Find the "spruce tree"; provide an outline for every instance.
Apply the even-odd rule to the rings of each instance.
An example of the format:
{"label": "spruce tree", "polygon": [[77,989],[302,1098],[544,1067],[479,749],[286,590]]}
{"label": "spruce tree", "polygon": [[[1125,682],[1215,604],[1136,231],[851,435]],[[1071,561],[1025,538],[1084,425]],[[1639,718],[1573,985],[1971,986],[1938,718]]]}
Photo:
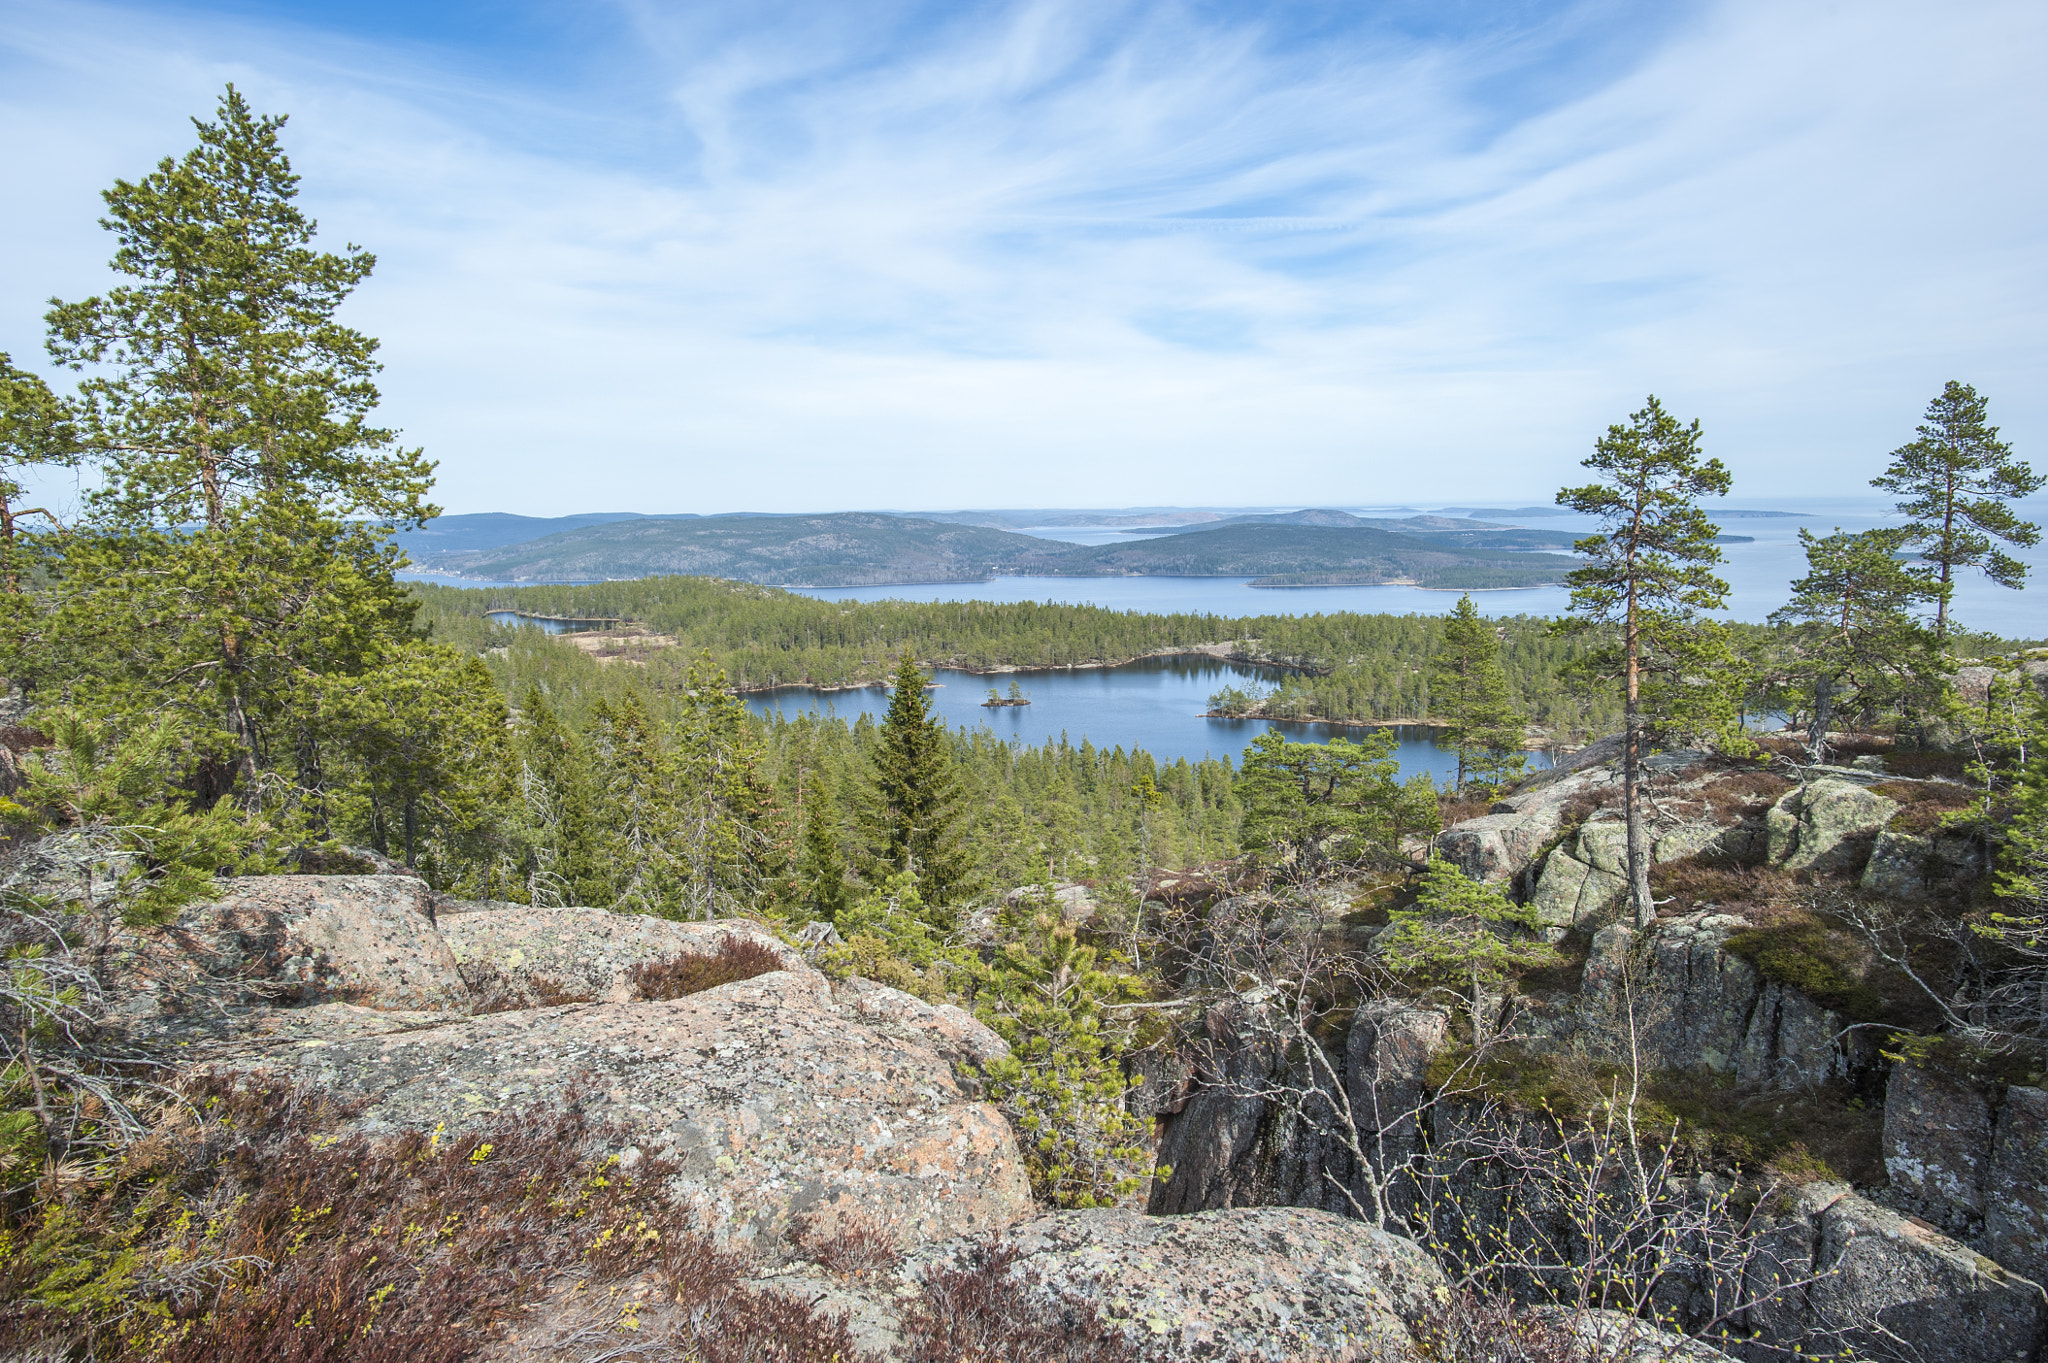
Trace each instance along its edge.
{"label": "spruce tree", "polygon": [[1946,641],[1955,572],[1973,566],[1999,585],[2017,589],[2024,586],[2027,565],[2001,550],[1995,541],[2028,548],[2040,541],[2039,525],[2016,517],[2007,503],[2030,495],[2048,482],[2012,454],[1988,419],[1987,401],[1970,386],[1951,380],[1929,405],[1915,440],[1894,451],[1887,469],[1871,485],[1898,495],[1897,509],[1906,519],[1905,540],[1919,547],[1937,582],[1935,632],[1938,647]]}
{"label": "spruce tree", "polygon": [[1498,639],[1493,628],[1479,617],[1469,595],[1464,595],[1446,621],[1442,639],[1430,662],[1431,712],[1449,723],[1439,733],[1438,744],[1455,750],[1458,762],[1455,790],[1462,793],[1469,778],[1491,787],[1519,773],[1527,761],[1522,752],[1525,718],[1513,703],[1511,688],[1500,663]]}
{"label": "spruce tree", "polygon": [[896,873],[915,871],[924,901],[937,905],[950,904],[968,885],[971,869],[960,845],[959,789],[945,726],[929,709],[926,677],[914,658],[905,654],[894,677],[892,700],[879,731],[873,757],[878,807],[875,854],[881,866]]}
{"label": "spruce tree", "polygon": [[602,849],[595,777],[586,747],[573,729],[566,726],[536,688],[529,688],[521,705],[517,736],[521,762],[519,786],[528,817],[534,828],[534,851],[525,869],[532,903],[553,905],[608,905],[612,897]]}
{"label": "spruce tree", "polygon": [[1569,575],[1571,616],[1559,625],[1564,630],[1613,629],[1619,638],[1588,656],[1587,669],[1620,683],[1623,700],[1623,770],[1629,880],[1636,924],[1646,927],[1655,916],[1649,883],[1649,850],[1640,797],[1642,764],[1656,719],[1708,729],[1730,723],[1738,694],[1729,680],[1734,665],[1723,628],[1698,618],[1699,611],[1720,609],[1729,587],[1711,571],[1723,556],[1715,543],[1718,529],[1695,504],[1700,497],[1726,495],[1731,476],[1719,460],[1701,458],[1699,421],[1682,426],[1652,395],[1626,426],[1612,425],[1583,465],[1601,475],[1595,483],[1560,490],[1556,502],[1602,521],[1606,532],[1578,540],[1573,549],[1587,561]]}
{"label": "spruce tree", "polygon": [[801,891],[813,913],[829,921],[835,920],[848,902],[848,888],[836,830],[837,817],[830,782],[813,775],[801,785],[803,808],[802,838],[798,874]]}
{"label": "spruce tree", "polygon": [[[303,699],[307,674],[372,668],[386,645],[407,636],[414,607],[393,574],[400,561],[385,527],[416,524],[436,511],[424,501],[433,466],[369,420],[376,403],[374,340],[335,321],[336,311],[375,263],[355,246],[338,255],[313,248],[316,225],[295,206],[299,183],[278,140],[283,117],[259,117],[230,85],[214,122],[194,120],[200,145],[135,182],[120,180],[103,196],[118,245],[111,267],[130,282],[78,303],[55,302],[48,316],[50,353],[59,363],[91,371],[79,386],[79,439],[103,472],[84,528],[65,558],[63,616],[72,644],[115,689],[100,702],[139,711],[174,702],[210,721],[217,736],[199,794],[206,799],[238,786],[247,800],[267,756],[266,725]],[[117,649],[97,647],[111,630],[122,635]]]}

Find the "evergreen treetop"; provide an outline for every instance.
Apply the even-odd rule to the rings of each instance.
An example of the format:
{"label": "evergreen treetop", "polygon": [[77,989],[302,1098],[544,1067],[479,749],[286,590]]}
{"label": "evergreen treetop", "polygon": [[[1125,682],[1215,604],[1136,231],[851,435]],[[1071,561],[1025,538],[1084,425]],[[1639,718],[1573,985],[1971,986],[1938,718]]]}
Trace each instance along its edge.
{"label": "evergreen treetop", "polygon": [[1441,641],[1430,662],[1431,714],[1449,722],[1436,741],[1455,750],[1458,761],[1455,790],[1462,791],[1470,778],[1490,786],[1511,778],[1527,764],[1522,749],[1525,718],[1514,703],[1511,688],[1500,662],[1499,641],[1492,624],[1480,618],[1469,595],[1463,596],[1446,621]]}
{"label": "evergreen treetop", "polygon": [[1892,452],[1890,463],[1871,485],[1898,495],[1897,510],[1908,519],[1903,529],[1906,542],[1918,546],[1938,582],[1935,628],[1937,640],[1946,640],[1955,571],[1976,566],[1997,584],[2017,589],[2024,585],[2027,566],[2000,548],[1997,541],[2025,548],[2039,542],[2039,525],[2018,518],[2007,504],[2048,486],[2048,480],[2017,459],[1988,420],[1988,402],[1971,386],[1951,380],[1929,405],[1914,440]]}

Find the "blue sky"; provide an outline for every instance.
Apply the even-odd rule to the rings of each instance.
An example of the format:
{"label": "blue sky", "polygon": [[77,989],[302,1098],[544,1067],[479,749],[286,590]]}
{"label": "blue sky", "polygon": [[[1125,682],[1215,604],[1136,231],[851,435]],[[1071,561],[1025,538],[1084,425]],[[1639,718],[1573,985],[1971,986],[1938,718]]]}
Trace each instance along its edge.
{"label": "blue sky", "polygon": [[996,4],[100,4],[0,2],[0,120],[13,163],[0,220],[0,348],[39,363],[44,302],[105,287],[98,190],[190,145],[188,124],[231,79],[263,110],[291,113],[287,142],[327,239],[363,243],[381,260],[348,317],[384,341],[386,418],[441,461],[441,499],[451,511],[695,511],[977,506],[1547,500],[1602,430],[1655,390],[1737,471],[1736,498],[1858,492],[1946,378],[1975,382],[2021,453],[2047,465],[2048,251],[2047,5],[2028,3],[1164,4],[1099,0]]}

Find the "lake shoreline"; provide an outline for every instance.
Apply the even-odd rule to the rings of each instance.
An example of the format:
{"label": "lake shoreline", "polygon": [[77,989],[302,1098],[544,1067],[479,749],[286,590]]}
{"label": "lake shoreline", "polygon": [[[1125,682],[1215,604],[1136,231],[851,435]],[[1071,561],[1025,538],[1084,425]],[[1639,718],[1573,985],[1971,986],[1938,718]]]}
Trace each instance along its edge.
{"label": "lake shoreline", "polygon": [[[922,665],[979,677],[1042,672],[1068,672],[1113,669],[1149,660],[1197,657],[1249,667],[1261,667],[1320,676],[1318,670],[1304,665],[1243,655],[1234,652],[1234,643],[1217,643],[1157,650],[1118,659],[1092,660],[1064,663],[977,665],[954,661],[919,659]],[[879,679],[873,681],[824,684],[797,681],[733,687],[734,694],[745,695],[765,694],[785,690],[806,690],[828,693],[888,688],[887,681]]]}

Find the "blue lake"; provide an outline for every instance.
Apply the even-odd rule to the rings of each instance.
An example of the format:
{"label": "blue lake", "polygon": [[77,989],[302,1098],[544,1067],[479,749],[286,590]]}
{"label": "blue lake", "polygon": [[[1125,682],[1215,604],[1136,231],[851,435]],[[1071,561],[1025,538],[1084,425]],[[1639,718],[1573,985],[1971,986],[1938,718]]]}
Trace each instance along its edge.
{"label": "blue lake", "polygon": [[[1114,668],[1026,671],[984,676],[944,668],[934,672],[933,709],[951,726],[988,728],[998,736],[1036,744],[1065,737],[1077,747],[1084,737],[1100,748],[1142,748],[1163,762],[1227,757],[1236,766],[1245,747],[1260,733],[1277,727],[1296,741],[1324,742],[1333,737],[1361,738],[1369,731],[1354,727],[1202,718],[1210,695],[1228,684],[1276,684],[1281,673],[1198,658],[1146,659]],[[879,720],[888,707],[890,693],[881,687],[831,692],[795,687],[745,696],[749,708],[758,715],[814,713],[853,721],[865,713]],[[1397,754],[1404,776],[1423,770],[1441,781],[1455,772],[1455,758],[1433,746],[1428,729],[1398,730]],[[984,708],[990,687],[1005,694],[1014,679],[1033,704],[1020,707]],[[1549,765],[1545,754],[1532,754],[1532,766]]]}

